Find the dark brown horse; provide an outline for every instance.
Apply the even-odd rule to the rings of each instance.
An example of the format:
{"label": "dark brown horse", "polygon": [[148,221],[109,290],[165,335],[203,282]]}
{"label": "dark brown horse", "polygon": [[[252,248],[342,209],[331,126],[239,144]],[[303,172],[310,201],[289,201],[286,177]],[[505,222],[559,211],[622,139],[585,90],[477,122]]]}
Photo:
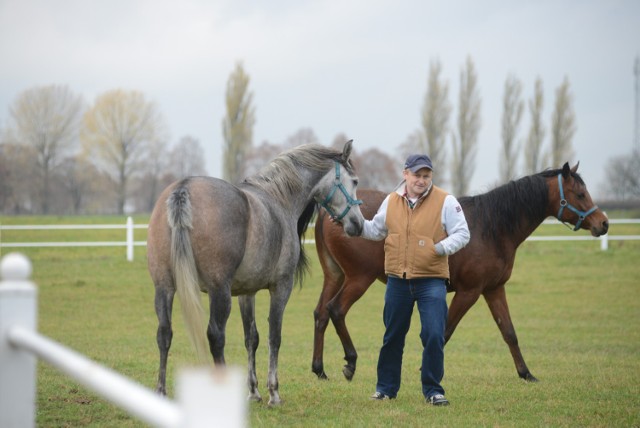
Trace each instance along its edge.
{"label": "dark brown horse", "polygon": [[[608,232],[608,220],[605,214],[594,204],[583,180],[576,172],[578,165],[572,168],[566,162],[562,169],[549,170],[513,181],[477,196],[459,198],[471,232],[471,240],[467,246],[449,258],[450,272],[450,284],[448,291],[455,293],[449,309],[445,340],[449,340],[461,319],[482,294],[485,298],[494,319],[511,353],[519,376],[528,381],[537,380],[530,372],[523,358],[509,311],[504,286],[511,276],[517,248],[547,217],[554,216],[561,221],[575,226],[574,230],[587,229],[596,237]],[[345,323],[345,317],[350,308],[366,291],[376,279],[385,282],[383,241],[369,241],[362,238],[350,238],[323,213],[316,220],[315,238],[317,250],[324,275],[323,288],[314,314],[315,320],[314,348],[312,370],[320,379],[326,379],[323,363],[324,333],[331,318],[344,349],[346,363],[342,372],[348,380],[352,380],[356,367],[357,354]],[[358,195],[362,200],[361,211],[367,220],[373,217],[386,194],[375,190],[359,190]]]}

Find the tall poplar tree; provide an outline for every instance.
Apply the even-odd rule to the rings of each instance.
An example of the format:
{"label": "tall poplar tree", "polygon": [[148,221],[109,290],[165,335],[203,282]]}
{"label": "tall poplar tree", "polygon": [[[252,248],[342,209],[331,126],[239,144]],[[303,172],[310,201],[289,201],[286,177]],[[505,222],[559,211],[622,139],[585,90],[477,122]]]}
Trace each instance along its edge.
{"label": "tall poplar tree", "polygon": [[249,77],[245,72],[241,63],[237,63],[234,71],[230,76],[227,83],[226,98],[226,114],[222,122],[224,142],[223,178],[232,183],[238,183],[243,179],[244,163],[247,155],[252,146],[253,128],[255,121],[255,113],[252,105],[253,95],[249,90]]}
{"label": "tall poplar tree", "polygon": [[468,57],[464,68],[460,74],[460,87],[458,121],[458,135],[452,134],[453,155],[451,171],[453,193],[457,196],[462,196],[468,193],[471,179],[475,169],[475,160],[478,136],[481,122],[480,115],[481,101],[477,85],[477,75],[472,59]]}
{"label": "tall poplar tree", "polygon": [[576,130],[575,117],[573,109],[573,97],[570,91],[570,84],[568,78],[565,77],[562,84],[557,88],[556,93],[555,108],[552,116],[551,153],[550,151],[551,167],[555,168],[559,167],[566,162],[571,162],[574,155],[572,144],[572,140]]}
{"label": "tall poplar tree", "polygon": [[543,169],[543,157],[542,147],[546,131],[542,122],[542,113],[544,101],[543,84],[541,78],[536,78],[535,87],[533,98],[528,103],[531,123],[524,150],[525,159],[525,174],[530,175],[538,172]]}
{"label": "tall poplar tree", "polygon": [[519,152],[519,145],[517,141],[517,135],[518,129],[524,108],[524,104],[521,99],[522,85],[520,81],[514,76],[509,76],[505,82],[505,86],[503,98],[502,132],[502,148],[500,162],[500,180],[503,183],[515,178],[517,171],[517,156]]}
{"label": "tall poplar tree", "polygon": [[449,87],[446,81],[441,80],[440,76],[442,69],[440,62],[436,60],[431,62],[430,66],[427,92],[425,96],[422,112],[422,126],[425,140],[425,144],[420,147],[420,151],[425,152],[429,155],[435,167],[439,169],[438,177],[438,181],[441,185],[446,178],[444,174],[446,168],[442,168],[441,173],[439,166],[444,166],[446,157],[446,147],[445,143],[449,127],[449,119],[451,110],[451,106],[448,99],[448,93]]}

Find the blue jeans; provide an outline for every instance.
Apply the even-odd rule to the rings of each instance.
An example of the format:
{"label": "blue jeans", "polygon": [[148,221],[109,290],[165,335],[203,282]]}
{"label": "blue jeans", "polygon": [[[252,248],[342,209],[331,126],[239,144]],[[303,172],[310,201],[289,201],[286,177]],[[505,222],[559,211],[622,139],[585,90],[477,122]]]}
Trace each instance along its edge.
{"label": "blue jeans", "polygon": [[417,278],[409,280],[390,276],[387,281],[383,319],[386,330],[384,336],[377,367],[378,380],[376,390],[394,398],[400,389],[402,360],[406,334],[409,331],[414,304],[417,302],[421,323],[420,337],[423,345],[421,376],[422,392],[426,398],[437,394],[444,394],[444,390],[440,384],[444,374],[444,335],[447,318],[446,287],[444,278]]}

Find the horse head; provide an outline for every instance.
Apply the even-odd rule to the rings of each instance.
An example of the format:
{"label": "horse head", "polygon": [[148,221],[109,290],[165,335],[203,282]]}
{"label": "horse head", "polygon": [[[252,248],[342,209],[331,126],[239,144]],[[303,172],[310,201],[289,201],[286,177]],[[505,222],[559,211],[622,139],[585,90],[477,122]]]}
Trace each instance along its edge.
{"label": "horse head", "polygon": [[559,203],[556,218],[562,222],[567,222],[574,225],[574,231],[581,229],[589,230],[594,237],[598,237],[607,233],[609,223],[606,214],[594,204],[585,184],[581,177],[576,173],[579,165],[579,161],[574,167],[570,168],[568,163],[564,164],[561,171],[557,177],[557,182],[559,198]]}
{"label": "horse head", "polygon": [[363,201],[356,199],[356,191],[358,183],[358,178],[350,161],[350,157],[352,149],[352,140],[349,140],[345,145],[340,159],[334,161],[334,167],[328,171],[318,184],[315,199],[329,214],[334,221],[341,223],[345,232],[351,236],[360,236],[363,226],[364,218],[360,210],[359,206]]}

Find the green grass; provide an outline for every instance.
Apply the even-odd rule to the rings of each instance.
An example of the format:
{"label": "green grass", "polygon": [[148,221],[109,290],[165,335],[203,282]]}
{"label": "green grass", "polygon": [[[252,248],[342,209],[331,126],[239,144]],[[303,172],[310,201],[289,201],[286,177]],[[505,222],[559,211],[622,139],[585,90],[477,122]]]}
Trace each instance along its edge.
{"label": "green grass", "polygon": [[[284,403],[279,408],[269,408],[263,403],[251,403],[249,419],[250,426],[368,427],[373,426],[640,426],[640,290],[638,286],[640,246],[639,241],[610,241],[608,252],[600,251],[598,242],[527,242],[520,247],[512,279],[507,286],[508,300],[524,357],[532,373],[541,380],[533,385],[518,379],[510,354],[483,301],[479,301],[464,318],[446,348],[446,373],[443,383],[452,406],[435,409],[424,404],[419,383],[420,351],[417,312],[406,343],[402,389],[396,401],[374,403],[368,398],[375,388],[375,368],[383,331],[381,319],[384,285],[376,282],[348,314],[347,322],[359,354],[358,366],[354,381],[348,382],[342,377],[343,350],[332,326],[327,329],[324,362],[330,381],[319,381],[310,370],[313,342],[313,315],[323,278],[312,246],[307,247],[313,267],[302,288],[294,289],[285,314],[279,369],[280,390]],[[134,262],[127,262],[123,248],[20,248],[34,263],[33,281],[39,286],[39,331],[150,388],[155,388],[158,360],[155,338],[157,324],[153,306],[153,287],[146,269],[146,248],[136,246]],[[143,424],[44,363],[38,363],[37,425],[43,427],[137,427]],[[177,306],[174,310],[174,339],[169,361],[169,395],[173,396],[176,369],[195,362]],[[261,394],[266,398],[268,293],[260,292],[257,298],[257,322],[262,341],[256,359]],[[237,304],[235,298],[227,332],[227,363],[245,368],[246,359]],[[36,222],[95,223],[124,223],[123,219],[87,218],[42,218]],[[82,231],[83,239],[69,236],[67,240],[123,240],[123,229],[112,238]],[[3,218],[3,224],[25,224],[25,218]],[[64,240],[66,235],[52,239],[37,235],[33,241]],[[145,240],[146,231],[136,230],[135,240]],[[2,236],[4,242],[9,241],[8,230]],[[28,238],[11,236],[11,242]]]}

